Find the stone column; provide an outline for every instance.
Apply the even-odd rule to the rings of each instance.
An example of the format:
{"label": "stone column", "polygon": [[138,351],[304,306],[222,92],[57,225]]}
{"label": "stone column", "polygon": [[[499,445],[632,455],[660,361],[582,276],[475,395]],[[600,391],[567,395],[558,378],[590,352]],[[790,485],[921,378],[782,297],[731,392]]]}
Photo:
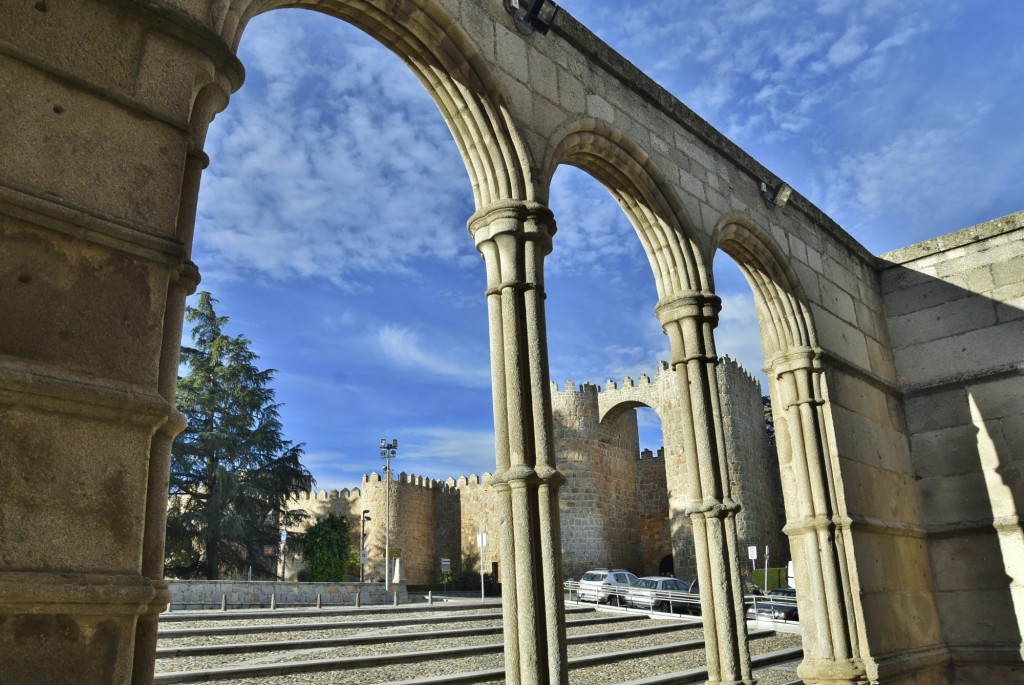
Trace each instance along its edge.
{"label": "stone column", "polygon": [[685,513],[692,519],[696,562],[705,632],[709,683],[726,685],[751,684],[752,680],[737,556],[736,516],[741,506],[729,497],[729,484],[716,369],[718,361],[713,338],[713,332],[721,305],[718,297],[709,293],[690,292],[666,297],[656,306],[656,313],[671,343],[672,371],[677,374],[681,410],[685,418],[681,433],[687,480]]}
{"label": "stone column", "polygon": [[768,364],[786,428],[779,454],[788,454],[792,478],[791,491],[794,495],[787,504],[787,524],[783,530],[789,537],[797,577],[798,597],[805,656],[797,672],[807,685],[862,685],[868,682],[859,644],[859,636],[847,554],[851,551],[850,520],[841,511],[832,455],[829,450],[823,413],[822,370],[819,349],[799,348],[773,358]]}
{"label": "stone column", "polygon": [[[197,266],[187,260],[174,275],[168,291],[164,320],[163,341],[161,352],[158,391],[173,409],[168,420],[156,432],[151,443],[143,545],[142,574],[153,582],[154,598],[138,621],[135,640],[132,681],[133,685],[149,685],[153,680],[159,614],[164,611],[171,599],[164,571],[170,456],[173,441],[185,426],[185,419],[174,407],[180,352],[181,334],[186,298],[194,292],[200,280]],[[209,162],[208,156],[200,150],[191,150],[186,159],[178,221],[179,235],[187,236],[186,243],[190,245],[197,206],[201,174]]]}
{"label": "stone column", "polygon": [[565,633],[558,494],[564,478],[555,468],[544,312],[543,259],[550,252],[555,228],[552,212],[541,204],[513,201],[497,203],[476,213],[467,225],[486,264],[496,449],[496,471],[491,480],[499,504],[500,550],[506,580],[503,584],[506,681],[511,685],[551,685],[568,683]]}

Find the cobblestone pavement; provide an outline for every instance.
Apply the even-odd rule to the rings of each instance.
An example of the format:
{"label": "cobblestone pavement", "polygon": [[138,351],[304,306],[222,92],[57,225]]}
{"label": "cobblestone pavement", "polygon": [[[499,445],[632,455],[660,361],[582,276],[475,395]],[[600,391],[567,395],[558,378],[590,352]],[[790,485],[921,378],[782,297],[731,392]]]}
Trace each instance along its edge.
{"label": "cobblestone pavement", "polygon": [[[257,665],[350,657],[422,652],[424,658],[417,662],[370,667],[217,681],[223,685],[368,685],[415,678],[504,668],[501,633],[453,637],[445,635],[446,630],[500,628],[501,618],[447,622],[430,625],[400,625],[368,628],[359,624],[381,620],[382,616],[353,616],[350,620],[336,615],[323,617],[324,629],[256,634],[193,636],[159,640],[158,648],[212,644],[228,644],[274,641],[294,642],[295,648],[282,651],[158,658],[157,674],[216,668],[234,665]],[[621,620],[593,625],[572,623],[604,615],[596,611],[592,614],[570,614],[567,634],[571,636],[595,635],[595,639],[569,645],[569,658],[700,640],[703,635],[698,624],[679,622],[679,629],[669,632],[608,640],[596,638],[598,634],[666,624],[674,619],[653,620],[645,614],[621,614]],[[689,649],[661,655],[641,656],[614,663],[570,669],[570,685],[616,684],[659,674],[701,667],[704,662],[704,649]],[[773,636],[751,640],[751,655],[799,646],[800,636],[780,633]],[[796,681],[795,664],[760,669],[755,675],[761,685],[782,685]],[[308,640],[357,636],[380,636],[380,641],[372,644],[335,647],[317,647],[308,644]],[[495,644],[494,653],[467,656],[436,657],[458,648]],[[223,626],[229,624],[222,620],[215,622],[176,622],[163,627],[171,629]],[[411,632],[434,634],[428,639],[404,642],[389,642],[387,636]],[[230,623],[241,625],[284,624],[286,620],[270,618]],[[469,609],[457,614],[445,611],[445,616],[471,617],[482,612]],[[317,622],[315,615],[294,622],[309,623]]]}

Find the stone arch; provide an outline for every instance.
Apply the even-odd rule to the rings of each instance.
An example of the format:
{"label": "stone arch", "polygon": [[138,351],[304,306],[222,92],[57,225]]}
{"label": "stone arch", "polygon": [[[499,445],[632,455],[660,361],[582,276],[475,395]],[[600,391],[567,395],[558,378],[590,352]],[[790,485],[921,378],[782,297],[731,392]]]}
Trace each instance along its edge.
{"label": "stone arch", "polygon": [[668,190],[661,173],[637,144],[605,123],[594,119],[584,119],[571,124],[553,139],[558,141],[547,155],[540,176],[546,193],[555,170],[562,164],[574,166],[593,176],[612,194],[632,224],[649,260],[660,301],[681,292],[706,290],[708,282],[707,270],[691,237],[690,223],[681,205]]}
{"label": "stone arch", "polygon": [[855,582],[851,522],[842,500],[841,471],[833,446],[827,384],[812,317],[799,279],[787,263],[783,251],[764,230],[744,216],[724,216],[715,231],[715,245],[734,259],[754,292],[775,420],[787,520],[784,530],[791,543],[800,605],[805,657],[798,672],[805,681],[817,682],[830,677],[849,682],[866,682],[866,669],[862,656],[859,606],[854,601]]}
{"label": "stone arch", "polygon": [[797,277],[780,249],[767,233],[746,218],[734,215],[723,218],[715,232],[715,245],[735,260],[753,290],[761,324],[763,349],[766,361],[781,353],[799,348],[814,348],[817,342],[803,290]]}
{"label": "stone arch", "polygon": [[[400,7],[384,7],[385,3],[368,0],[289,1],[277,0],[256,0],[248,2],[234,2],[219,18],[220,36],[236,52],[246,25],[256,16],[280,8],[297,8],[313,10],[345,21],[371,36],[403,61],[422,84],[439,109],[452,134],[467,170],[477,209],[483,209],[501,201],[514,200],[533,201],[533,188],[524,144],[503,101],[501,90],[482,60],[476,47],[448,11],[432,0],[418,0],[401,3]],[[193,124],[205,125],[202,121],[193,119]],[[232,83],[232,90],[242,84]]]}

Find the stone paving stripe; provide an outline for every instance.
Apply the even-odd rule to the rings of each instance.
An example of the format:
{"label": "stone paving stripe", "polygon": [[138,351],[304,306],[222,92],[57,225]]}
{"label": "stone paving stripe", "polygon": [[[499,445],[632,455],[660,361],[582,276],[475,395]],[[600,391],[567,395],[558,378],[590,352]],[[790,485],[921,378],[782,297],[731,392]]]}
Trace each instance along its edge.
{"label": "stone paving stripe", "polygon": [[207,620],[214,621],[248,619],[289,618],[312,616],[390,614],[435,611],[462,611],[480,608],[500,608],[502,603],[499,598],[485,601],[476,600],[472,601],[446,602],[431,605],[424,603],[409,604],[396,606],[392,605],[371,605],[360,607],[353,606],[293,609],[252,609],[223,611],[215,609],[196,611],[175,610],[161,614],[159,622],[181,622]]}
{"label": "stone paving stripe", "polygon": [[[708,677],[708,670],[704,667],[649,677],[617,684],[621,685],[689,685],[693,683],[704,683]],[[803,654],[803,647],[796,647],[751,657],[751,668],[761,668],[773,664],[791,661],[802,658]],[[796,681],[793,685],[802,685],[800,681]],[[755,633],[751,633],[751,637],[754,637]]]}
{"label": "stone paving stripe", "polygon": [[[378,643],[385,639],[390,642],[405,642],[484,635],[501,634],[504,629],[501,625],[484,628],[470,628],[454,630],[389,634],[385,636],[377,635],[310,639],[299,641],[292,640],[252,643],[239,643],[215,645],[196,645],[156,649],[156,658],[207,656],[255,652],[280,651],[372,644]],[[567,636],[567,644],[598,641],[629,637],[637,637],[694,628],[689,624],[665,624],[601,633]],[[619,618],[609,620],[604,618],[570,622],[567,627],[593,625],[624,620]]]}
{"label": "stone paving stripe", "polygon": [[[232,666],[201,670],[155,674],[153,684],[166,685],[251,677],[265,677],[307,672],[318,672],[343,669],[352,669],[421,661],[425,655],[422,651],[387,655],[379,655],[256,665]],[[569,667],[592,666],[646,656],[700,648],[704,646],[704,640],[695,640],[634,650],[578,657],[569,660]],[[443,654],[447,657],[474,656],[502,652],[504,648],[504,643],[447,649]],[[603,633],[579,637],[594,641],[617,639],[622,633]],[[774,630],[754,631],[748,635],[752,639],[774,635]],[[473,672],[478,679],[481,672]]]}

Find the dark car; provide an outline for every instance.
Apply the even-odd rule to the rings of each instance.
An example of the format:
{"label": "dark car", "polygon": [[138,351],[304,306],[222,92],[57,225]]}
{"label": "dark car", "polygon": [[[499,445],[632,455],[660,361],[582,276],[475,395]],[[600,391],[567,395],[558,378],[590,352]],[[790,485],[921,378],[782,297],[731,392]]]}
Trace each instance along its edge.
{"label": "dark car", "polygon": [[[701,615],[699,579],[695,579],[689,583],[687,591],[692,597],[686,602],[684,602],[684,611],[697,615]],[[741,577],[741,584],[744,600],[744,605],[747,609],[748,614],[759,596],[763,596],[763,592],[751,581],[745,577]]]}
{"label": "dark car", "polygon": [[798,621],[799,615],[795,588],[775,588],[763,599],[757,599],[747,611],[748,616],[752,618],[777,620]]}

